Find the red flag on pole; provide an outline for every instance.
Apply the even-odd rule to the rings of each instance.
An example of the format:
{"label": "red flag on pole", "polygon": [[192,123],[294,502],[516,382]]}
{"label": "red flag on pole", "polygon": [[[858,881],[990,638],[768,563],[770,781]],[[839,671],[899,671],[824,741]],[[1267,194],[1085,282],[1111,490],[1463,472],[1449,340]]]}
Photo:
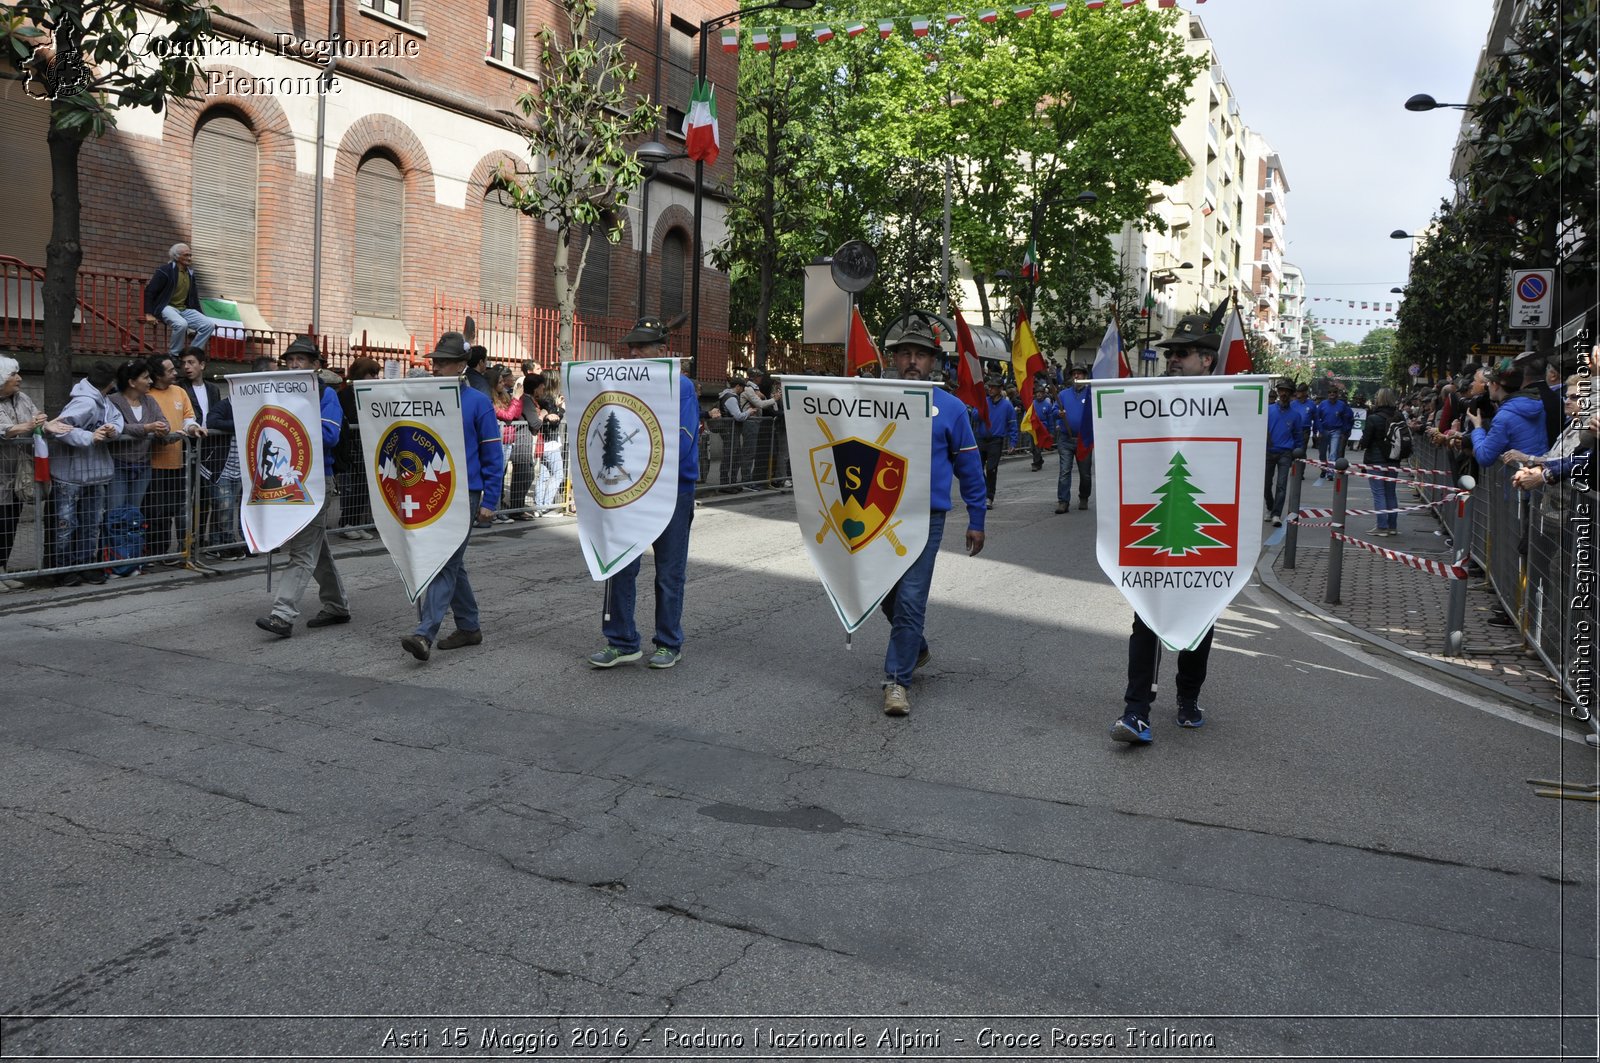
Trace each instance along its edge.
{"label": "red flag on pole", "polygon": [[852,307],[851,325],[847,344],[846,359],[846,376],[855,376],[861,368],[874,364],[882,365],[882,360],[860,313],[858,307]]}
{"label": "red flag on pole", "polygon": [[1253,372],[1253,362],[1247,346],[1242,319],[1235,299],[1220,341],[1214,375],[1247,374]]}
{"label": "red flag on pole", "polygon": [[42,428],[36,428],[33,433],[32,447],[34,480],[38,483],[48,483],[50,479],[48,445]]}
{"label": "red flag on pole", "polygon": [[987,427],[989,423],[987,396],[982,383],[982,372],[971,331],[958,309],[955,313],[956,349],[958,364],[956,395],[966,405],[980,411]]}

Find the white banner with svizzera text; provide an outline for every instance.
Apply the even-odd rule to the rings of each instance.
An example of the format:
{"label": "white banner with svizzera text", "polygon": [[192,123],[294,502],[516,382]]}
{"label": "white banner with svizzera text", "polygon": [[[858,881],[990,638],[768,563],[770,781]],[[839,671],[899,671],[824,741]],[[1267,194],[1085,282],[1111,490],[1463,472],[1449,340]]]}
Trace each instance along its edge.
{"label": "white banner with svizzera text", "polygon": [[640,556],[664,530],[676,510],[679,474],[680,408],[679,362],[678,358],[564,362],[562,368],[569,426],[569,467],[583,555],[593,580],[605,580]]}
{"label": "white banner with svizzera text", "polygon": [[1098,380],[1092,385],[1097,484],[1102,503],[1097,507],[1097,554],[1100,565],[1143,620],[1170,650],[1194,648],[1249,578],[1259,559],[1267,417],[1271,377],[1237,376]]}
{"label": "white banner with svizzera text", "polygon": [[362,454],[375,528],[399,571],[409,598],[415,602],[468,536],[471,514],[460,378],[425,378],[362,381],[354,384]]}
{"label": "white banner with svizzera text", "polygon": [[240,522],[245,541],[252,554],[275,550],[308,524],[326,503],[319,384],[313,372],[306,370],[228,375],[241,477]]}
{"label": "white banner with svizzera text", "polygon": [[933,384],[917,381],[785,376],[782,391],[797,513],[804,546],[847,633],[857,630],[921,553],[927,542],[931,489]]}

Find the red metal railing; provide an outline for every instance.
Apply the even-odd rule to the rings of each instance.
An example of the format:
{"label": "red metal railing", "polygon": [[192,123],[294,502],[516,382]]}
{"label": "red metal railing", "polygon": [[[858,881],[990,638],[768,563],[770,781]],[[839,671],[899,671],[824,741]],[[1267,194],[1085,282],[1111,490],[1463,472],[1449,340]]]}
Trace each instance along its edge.
{"label": "red metal railing", "polygon": [[[158,350],[147,340],[143,318],[144,279],[111,273],[79,270],[72,342],[74,352],[103,355],[150,354]],[[44,338],[44,269],[7,256],[0,256],[0,346],[23,350],[42,349]]]}

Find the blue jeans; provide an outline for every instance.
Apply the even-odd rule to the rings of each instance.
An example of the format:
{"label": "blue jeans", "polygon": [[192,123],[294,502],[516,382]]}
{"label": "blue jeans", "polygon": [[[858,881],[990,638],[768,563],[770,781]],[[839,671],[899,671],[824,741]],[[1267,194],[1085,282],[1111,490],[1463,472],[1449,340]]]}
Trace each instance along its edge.
{"label": "blue jeans", "polygon": [[[1392,510],[1398,507],[1396,488],[1396,483],[1385,480],[1369,479],[1369,484],[1373,499],[1373,509],[1378,510]],[[1397,530],[1398,513],[1386,513],[1375,515],[1375,526],[1380,529]],[[1390,468],[1386,467],[1384,471],[1388,472]]]}
{"label": "blue jeans", "polygon": [[536,509],[542,511],[554,507],[563,482],[563,451],[560,439],[546,439],[539,460],[539,468],[536,472],[536,480],[534,492]]}
{"label": "blue jeans", "polygon": [[1069,439],[1058,438],[1057,447],[1059,464],[1057,490],[1058,503],[1069,503],[1072,495],[1072,480],[1074,468],[1078,471],[1080,479],[1078,495],[1081,506],[1086,504],[1092,489],[1093,452],[1080,459],[1077,455],[1077,438]]}
{"label": "blue jeans", "polygon": [[1269,517],[1281,517],[1286,497],[1289,478],[1294,459],[1292,450],[1269,450],[1266,454],[1266,475],[1264,479],[1265,499]]}
{"label": "blue jeans", "polygon": [[58,481],[53,482],[56,520],[56,564],[62,568],[88,564],[96,560],[108,491],[108,483],[81,485]]}
{"label": "blue jeans", "polygon": [[911,683],[915,662],[928,645],[923,634],[928,599],[936,560],[940,548],[947,512],[935,511],[929,514],[928,540],[922,552],[884,599],[881,609],[890,622],[891,628],[885,659],[885,681],[907,686]]}
{"label": "blue jeans", "polygon": [[[465,566],[465,554],[470,538],[470,527],[468,535],[437,575],[428,584],[418,602],[419,621],[414,633],[434,642],[447,610],[453,612],[458,631],[478,631],[481,625],[478,607]],[[481,491],[469,491],[471,523],[476,524],[482,496]]]}
{"label": "blue jeans", "polygon": [[[1345,433],[1341,431],[1325,432],[1324,437],[1325,461],[1330,465],[1336,463],[1343,455],[1344,451]],[[1335,474],[1335,470],[1324,470],[1324,476],[1331,479]]]}
{"label": "blue jeans", "polygon": [[[694,493],[692,484],[680,484],[674,515],[654,543],[656,608],[654,645],[680,652],[685,638],[681,625],[690,531],[694,514]],[[634,621],[637,576],[641,567],[642,555],[608,580],[602,631],[609,645],[628,653],[640,651],[641,638]]]}
{"label": "blue jeans", "polygon": [[239,514],[242,479],[219,476],[211,485],[214,492],[214,512],[213,545],[230,545],[243,541],[239,525]]}
{"label": "blue jeans", "polygon": [[152,478],[152,470],[149,464],[142,465],[116,465],[109,489],[107,511],[111,512],[124,507],[130,507],[142,509],[147,491]]}
{"label": "blue jeans", "polygon": [[215,330],[215,325],[199,310],[179,309],[169,305],[162,308],[161,317],[171,330],[169,353],[176,360],[184,347],[188,346],[186,334],[191,327],[196,331],[192,345],[203,349],[207,346],[211,337]]}

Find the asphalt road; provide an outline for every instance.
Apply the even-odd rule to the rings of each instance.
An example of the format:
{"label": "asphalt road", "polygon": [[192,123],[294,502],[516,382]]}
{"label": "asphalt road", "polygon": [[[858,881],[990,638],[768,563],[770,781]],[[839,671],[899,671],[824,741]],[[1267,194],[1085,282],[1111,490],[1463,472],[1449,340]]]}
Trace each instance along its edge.
{"label": "asphalt road", "polygon": [[869,622],[849,648],[802,552],[787,494],[702,507],[693,525],[684,663],[671,671],[590,671],[581,658],[599,647],[600,589],[586,578],[570,525],[549,522],[479,537],[468,555],[487,641],[419,665],[398,647],[413,614],[386,554],[342,556],[355,622],[278,641],[252,626],[270,598],[258,570],[209,580],[147,578],[0,617],[5,664],[0,733],[0,1012],[0,1055],[367,1058],[477,1055],[696,1058],[982,1055],[1034,1058],[1310,1056],[1347,1059],[1593,1055],[1596,1043],[1596,805],[1535,797],[1528,777],[1595,781],[1595,754],[1549,719],[1507,712],[1337,636],[1252,586],[1220,622],[1200,732],[1177,729],[1163,696],[1148,749],[1114,745],[1131,612],[1094,561],[1092,513],[1052,514],[1054,477],[1007,463],[982,557],[960,552],[964,520],[949,522],[929,613],[933,664],[918,677],[908,720],[878,712],[885,625]]}

